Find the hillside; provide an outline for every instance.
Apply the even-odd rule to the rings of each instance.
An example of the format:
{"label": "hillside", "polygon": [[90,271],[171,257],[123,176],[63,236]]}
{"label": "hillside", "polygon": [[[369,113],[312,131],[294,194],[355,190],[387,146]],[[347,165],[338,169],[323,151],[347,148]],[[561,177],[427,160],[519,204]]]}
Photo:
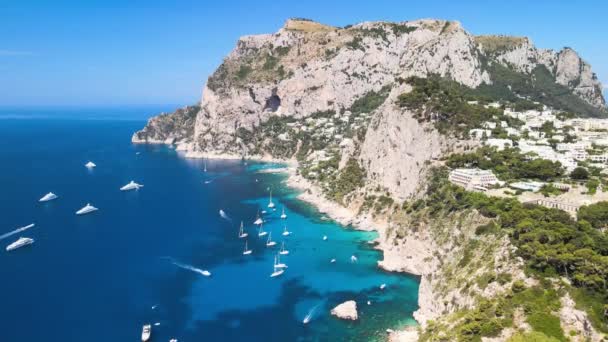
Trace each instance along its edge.
{"label": "hillside", "polygon": [[[272,158],[297,164],[291,181],[309,190],[303,196],[316,204],[323,205],[330,214],[339,212],[343,221],[360,226],[371,224],[380,232],[379,247],[386,253],[381,268],[421,275],[420,308],[415,317],[422,325],[417,339],[477,340],[483,338],[527,340],[535,336],[547,341],[570,339],[599,341],[607,323],[574,307],[569,274],[552,277],[529,274],[532,257],[521,254],[522,247],[512,234],[513,225],[502,225],[507,210],[501,208],[489,215],[484,201],[477,198],[464,206],[452,205],[466,200],[466,196],[444,184],[446,174],[439,178],[448,155],[470,151],[481,145],[468,134],[491,121],[522,125],[506,115],[507,108],[523,111],[547,108],[567,117],[608,117],[602,86],[590,66],[568,47],[557,51],[536,48],[526,37],[472,36],[457,22],[428,19],[397,23],[369,22],[338,28],[303,19],[291,19],[277,33],[242,37],[206,83],[200,104],[150,119],[145,128],[133,135],[133,143],[174,143],[191,158]],[[572,222],[553,212],[550,217],[574,228]],[[506,295],[516,299],[508,304],[499,299]],[[594,251],[604,258],[606,251],[599,247]],[[536,323],[538,319],[549,322],[551,328]],[[394,334],[393,339],[406,339],[410,336]],[[605,233],[590,237],[606,240]],[[526,306],[531,297],[538,301]]]}

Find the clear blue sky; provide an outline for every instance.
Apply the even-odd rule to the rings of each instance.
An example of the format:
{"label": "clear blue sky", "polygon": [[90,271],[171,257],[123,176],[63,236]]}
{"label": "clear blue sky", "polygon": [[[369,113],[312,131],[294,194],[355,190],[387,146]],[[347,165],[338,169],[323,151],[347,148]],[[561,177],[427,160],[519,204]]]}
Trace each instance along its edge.
{"label": "clear blue sky", "polygon": [[305,1],[258,0],[252,1],[156,1],[82,0],[70,1],[0,0],[0,106],[168,104],[184,105],[198,102],[204,81],[232,48],[240,35],[275,32],[290,17],[305,17],[336,26],[371,20],[401,21],[422,18],[440,18],[461,21],[465,28],[476,35],[492,33],[529,36],[539,47],[558,49],[564,46],[572,46],[591,64],[601,80],[608,84],[608,42],[607,33],[608,1],[433,1],[378,0],[370,1],[323,0]]}

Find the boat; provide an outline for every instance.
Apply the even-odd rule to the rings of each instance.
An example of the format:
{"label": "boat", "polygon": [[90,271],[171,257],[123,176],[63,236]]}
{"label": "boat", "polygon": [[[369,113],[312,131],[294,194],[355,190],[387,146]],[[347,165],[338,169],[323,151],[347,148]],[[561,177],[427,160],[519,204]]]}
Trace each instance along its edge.
{"label": "boat", "polygon": [[358,261],[357,257],[354,255],[352,255],[350,259],[353,263]]}
{"label": "boat", "polygon": [[157,322],[153,325],[156,326],[160,326],[161,323],[159,322]]}
{"label": "boat", "polygon": [[380,285],[380,289],[382,290],[386,288],[386,283],[385,285],[384,283]]}
{"label": "boat", "polygon": [[285,219],[287,218],[287,214],[286,216],[284,206],[282,209],[282,213],[280,217],[281,219]]}
{"label": "boat", "polygon": [[282,242],[281,248],[279,252],[280,255],[288,255],[289,253],[289,251],[285,249],[285,244],[286,243]]}
{"label": "boat", "polygon": [[277,265],[277,257],[275,256],[273,268],[273,273],[271,273],[270,277],[276,277],[281,275],[284,273],[284,269],[278,268]]}
{"label": "boat", "polygon": [[251,249],[248,249],[248,241],[246,241],[245,246],[243,253],[243,255],[249,255],[253,252],[252,251]]}
{"label": "boat", "polygon": [[129,183],[120,188],[121,191],[124,191],[137,190],[142,187],[144,186],[142,185],[137,183],[132,180]]}
{"label": "boat", "polygon": [[254,222],[255,225],[262,225],[263,221],[260,217],[257,217],[257,218]]}
{"label": "boat", "polygon": [[260,224],[260,228],[258,234],[259,237],[262,237],[268,234],[268,233],[263,230],[263,226],[264,225]]}
{"label": "boat", "polygon": [[284,230],[282,234],[284,236],[288,236],[292,233],[288,231],[286,226],[284,226]]}
{"label": "boat", "polygon": [[21,236],[18,240],[10,244],[6,247],[6,251],[11,251],[31,244],[34,243],[34,240],[30,238],[22,237]]}
{"label": "boat", "polygon": [[275,267],[281,269],[285,269],[289,267],[284,263],[283,264],[280,260],[280,254],[278,254],[277,257],[277,261]]}
{"label": "boat", "polygon": [[268,239],[266,245],[267,247],[271,247],[276,245],[276,242],[274,241],[272,241],[271,237],[271,233],[268,234]]}
{"label": "boat", "polygon": [[239,238],[244,238],[248,236],[248,233],[245,232],[244,229],[243,221],[241,221],[241,223],[239,231]]}
{"label": "boat", "polygon": [[316,305],[313,308],[312,307],[304,318],[303,320],[303,324],[307,324],[312,320],[314,313],[318,307],[319,305],[320,304]]}
{"label": "boat", "polygon": [[87,205],[76,212],[76,215],[82,215],[90,213],[98,210],[99,209],[87,203]]}
{"label": "boat", "polygon": [[205,160],[204,162],[204,167],[203,172],[207,172],[207,165]]}
{"label": "boat", "polygon": [[169,342],[178,342],[178,340],[173,338],[172,340],[171,338]]}
{"label": "boat", "polygon": [[330,260],[330,263],[335,263],[336,261],[336,259],[334,258]]}
{"label": "boat", "polygon": [[325,234],[323,237],[324,242],[325,241],[329,239],[328,238]]}
{"label": "boat", "polygon": [[211,272],[207,270],[202,270],[201,274],[204,276],[208,277],[211,276]]}
{"label": "boat", "polygon": [[59,197],[50,191],[49,193],[45,195],[41,198],[40,197],[39,202],[45,202],[53,200]]}
{"label": "boat", "polygon": [[141,337],[142,342],[145,342],[150,340],[151,332],[151,325],[149,324],[143,325]]}
{"label": "boat", "polygon": [[90,161],[86,163],[85,166],[87,168],[91,169],[96,167],[96,164],[91,161]]}
{"label": "boat", "polygon": [[262,214],[266,214],[268,212],[266,210],[262,210],[261,212]]}
{"label": "boat", "polygon": [[270,190],[269,200],[268,207],[269,208],[274,208],[275,206],[275,205],[272,200],[272,190]]}

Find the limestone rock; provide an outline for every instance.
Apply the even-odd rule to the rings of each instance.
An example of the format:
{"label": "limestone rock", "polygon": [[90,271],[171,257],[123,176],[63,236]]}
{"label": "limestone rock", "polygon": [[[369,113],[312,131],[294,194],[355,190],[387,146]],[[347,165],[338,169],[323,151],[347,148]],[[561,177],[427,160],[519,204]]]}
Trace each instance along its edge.
{"label": "limestone rock", "polygon": [[331,314],[341,319],[356,320],[358,319],[357,306],[355,300],[350,300],[340,304],[331,310]]}

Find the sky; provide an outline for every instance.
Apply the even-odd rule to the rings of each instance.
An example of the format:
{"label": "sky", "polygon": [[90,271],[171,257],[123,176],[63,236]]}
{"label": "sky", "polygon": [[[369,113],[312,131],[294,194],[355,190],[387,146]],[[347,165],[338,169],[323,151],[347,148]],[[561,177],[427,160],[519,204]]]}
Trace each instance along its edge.
{"label": "sky", "polygon": [[505,1],[381,0],[367,1],[341,0],[285,1],[281,0],[231,1],[91,0],[0,0],[0,106],[106,106],[172,104],[181,106],[198,102],[206,79],[232,49],[240,36],[276,32],[289,17],[303,17],[331,25],[338,26],[373,20],[402,21],[423,18],[436,18],[460,21],[467,30],[474,34],[498,34],[528,36],[538,47],[557,49],[567,46],[574,48],[592,67],[604,84],[608,87],[608,42],[606,22],[608,1],[533,1],[515,0]]}

